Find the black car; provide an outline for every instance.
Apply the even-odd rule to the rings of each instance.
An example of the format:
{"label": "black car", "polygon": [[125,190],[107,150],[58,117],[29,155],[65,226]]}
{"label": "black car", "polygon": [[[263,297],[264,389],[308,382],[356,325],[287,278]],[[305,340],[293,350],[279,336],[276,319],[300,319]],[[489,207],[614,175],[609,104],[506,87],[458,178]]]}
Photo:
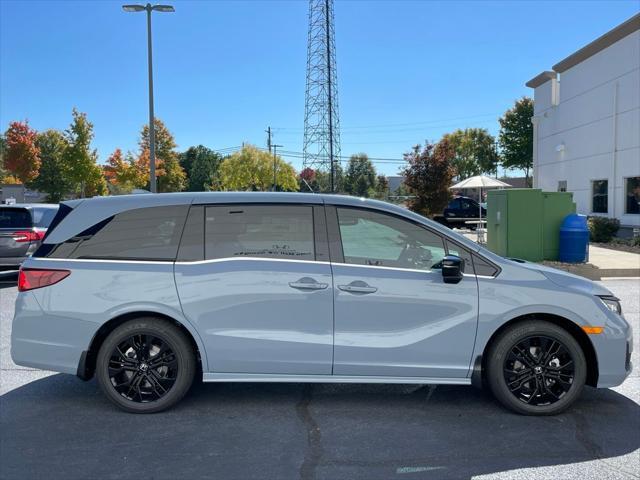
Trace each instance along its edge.
{"label": "black car", "polygon": [[16,269],[20,264],[38,248],[50,224],[58,211],[58,205],[50,204],[15,204],[11,205],[0,205],[0,270]]}
{"label": "black car", "polygon": [[480,206],[477,201],[471,198],[462,196],[455,196],[448,204],[445,208],[442,215],[434,217],[436,221],[451,228],[455,227],[459,228],[463,227],[472,229],[476,229],[476,224],[466,224],[467,221],[472,221],[486,218],[486,209]]}

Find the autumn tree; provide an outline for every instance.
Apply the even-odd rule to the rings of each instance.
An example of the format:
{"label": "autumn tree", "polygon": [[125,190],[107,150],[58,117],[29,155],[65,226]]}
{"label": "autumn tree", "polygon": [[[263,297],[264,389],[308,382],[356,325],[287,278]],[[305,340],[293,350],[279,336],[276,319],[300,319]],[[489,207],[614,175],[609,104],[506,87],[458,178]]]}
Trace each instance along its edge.
{"label": "autumn tree", "polygon": [[[163,122],[159,118],[154,119],[155,140],[156,172],[158,192],[173,192],[185,190],[186,182],[186,174],[179,161],[179,156],[176,150],[176,144],[173,136]],[[149,128],[148,124],[143,126],[140,136],[139,145],[140,149],[139,162],[143,169],[145,164],[148,172],[150,166],[150,155]]]}
{"label": "autumn tree", "polygon": [[6,141],[4,135],[0,135],[0,184],[4,183],[5,179],[8,175],[8,173],[4,166],[4,159],[6,148]]}
{"label": "autumn tree", "polygon": [[298,174],[299,191],[304,192],[316,193],[320,191],[320,188],[317,179],[317,172],[312,168],[306,167]]}
{"label": "autumn tree", "polygon": [[441,213],[449,200],[451,194],[449,188],[455,173],[452,164],[456,152],[448,139],[444,138],[437,144],[426,144],[424,148],[419,145],[415,146],[412,152],[405,154],[405,159],[408,163],[407,167],[403,170],[404,182],[413,197],[408,200],[409,209],[426,216],[431,216]]}
{"label": "autumn tree", "polygon": [[7,172],[25,185],[38,175],[40,164],[40,153],[37,143],[37,132],[29,126],[27,121],[23,122],[15,121],[10,123],[5,135],[5,139],[6,145],[3,157],[3,165]]}
{"label": "autumn tree", "polygon": [[344,188],[346,192],[352,195],[363,197],[370,197],[375,193],[376,177],[376,170],[366,154],[362,153],[351,156],[346,171],[344,184]]}
{"label": "autumn tree", "polygon": [[494,172],[496,169],[498,158],[495,145],[495,138],[489,134],[488,130],[480,128],[469,128],[464,130],[459,129],[451,133],[444,136],[454,148],[455,154],[452,164],[455,170],[455,175],[461,180],[476,175]]}
{"label": "autumn tree", "polygon": [[[220,189],[228,191],[268,191],[272,189],[274,177],[274,160],[272,155],[251,145],[245,145],[241,150],[228,157],[220,164],[219,173]],[[291,164],[284,161],[278,156],[276,160],[276,190],[281,191],[298,191],[298,184],[295,171]]]}
{"label": "autumn tree", "polygon": [[499,141],[501,149],[503,167],[511,169],[520,169],[524,170],[527,183],[529,185],[529,174],[533,164],[533,127],[531,120],[534,114],[534,107],[533,100],[527,97],[523,97],[515,102],[514,107],[506,111],[504,115],[499,119],[500,126]]}
{"label": "autumn tree", "polygon": [[106,163],[103,168],[104,174],[110,191],[115,194],[121,194],[128,193],[137,188],[142,189],[147,187],[149,179],[148,164],[141,162],[128,151],[125,156],[118,147],[108,158]]}
{"label": "autumn tree", "polygon": [[68,169],[68,174],[72,187],[80,197],[99,195],[106,193],[106,182],[102,174],[102,169],[97,164],[98,155],[96,150],[90,147],[94,136],[92,123],[88,121],[86,113],[79,112],[75,107],[72,111],[72,122],[70,126],[64,133],[69,146],[65,149],[64,162]]}
{"label": "autumn tree", "polygon": [[68,142],[64,135],[58,130],[50,129],[38,134],[36,143],[40,151],[41,164],[38,176],[31,182],[29,186],[37,190],[47,194],[47,201],[53,203],[58,203],[72,190],[73,186],[69,174],[69,168],[65,161],[65,155],[66,151],[69,146]]}
{"label": "autumn tree", "polygon": [[187,191],[204,191],[215,187],[217,171],[219,166],[222,161],[222,156],[210,149],[202,145],[197,146],[191,147],[181,154],[179,161],[187,177]]}

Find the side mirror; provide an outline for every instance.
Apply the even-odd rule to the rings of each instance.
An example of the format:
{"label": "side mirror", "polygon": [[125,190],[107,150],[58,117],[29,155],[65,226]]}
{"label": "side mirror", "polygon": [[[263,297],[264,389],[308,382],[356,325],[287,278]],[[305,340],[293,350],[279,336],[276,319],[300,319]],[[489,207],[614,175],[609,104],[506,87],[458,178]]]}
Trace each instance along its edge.
{"label": "side mirror", "polygon": [[464,260],[457,256],[453,255],[449,255],[444,257],[442,261],[442,275],[444,283],[451,283],[455,284],[460,282],[463,278],[464,264]]}

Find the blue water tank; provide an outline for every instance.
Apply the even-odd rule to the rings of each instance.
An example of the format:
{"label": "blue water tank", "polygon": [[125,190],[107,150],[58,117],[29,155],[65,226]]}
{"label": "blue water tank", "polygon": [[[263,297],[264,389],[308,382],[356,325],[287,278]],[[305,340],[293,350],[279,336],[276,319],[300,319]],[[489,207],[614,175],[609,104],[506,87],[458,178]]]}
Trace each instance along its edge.
{"label": "blue water tank", "polygon": [[570,214],[565,217],[560,228],[559,259],[561,262],[572,263],[582,263],[588,261],[589,231],[586,216],[575,214]]}

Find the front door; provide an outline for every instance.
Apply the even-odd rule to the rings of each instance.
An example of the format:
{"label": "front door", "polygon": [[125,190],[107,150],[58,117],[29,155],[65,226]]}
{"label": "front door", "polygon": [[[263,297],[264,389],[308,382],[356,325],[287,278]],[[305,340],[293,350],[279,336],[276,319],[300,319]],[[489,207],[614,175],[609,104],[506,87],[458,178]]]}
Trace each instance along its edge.
{"label": "front door", "polygon": [[[463,378],[468,375],[476,332],[478,313],[478,290],[475,275],[466,275],[459,284],[444,284],[438,264],[448,252],[441,236],[422,226],[397,216],[365,209],[340,208],[327,208],[332,244],[340,244],[342,257],[335,264],[332,250],[332,265],[335,289],[335,341],[333,374],[338,375],[350,375]],[[473,267],[469,264],[466,271],[473,272]]]}
{"label": "front door", "polygon": [[184,313],[199,331],[206,348],[209,372],[220,373],[283,374],[331,374],[333,349],[333,309],[331,268],[328,261],[318,261],[318,244],[326,234],[323,219],[321,231],[314,237],[314,210],[324,213],[321,207],[278,204],[274,205],[235,205],[192,207],[192,211],[204,222],[204,235],[190,214],[182,241],[186,250],[197,248],[204,236],[204,260],[193,262],[177,260],[175,268],[175,278]]}

